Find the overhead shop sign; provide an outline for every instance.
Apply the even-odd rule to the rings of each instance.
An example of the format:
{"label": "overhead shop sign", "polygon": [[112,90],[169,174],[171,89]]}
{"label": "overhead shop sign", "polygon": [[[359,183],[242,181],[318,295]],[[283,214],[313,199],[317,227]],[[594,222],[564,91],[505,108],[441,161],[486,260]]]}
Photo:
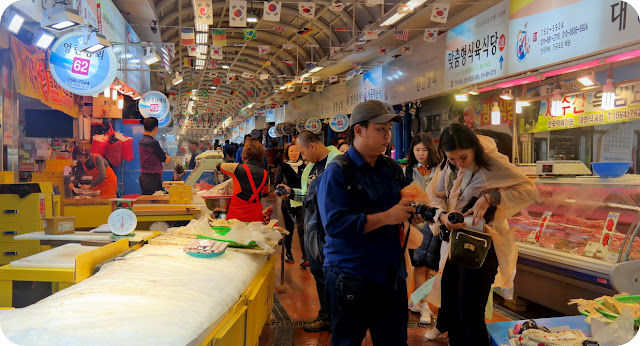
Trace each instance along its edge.
{"label": "overhead shop sign", "polygon": [[305,125],[306,130],[307,130],[314,133],[318,133],[322,131],[322,123],[319,119],[315,118],[308,119]]}
{"label": "overhead shop sign", "polygon": [[[564,97],[562,104],[563,115],[558,117],[551,116],[550,105],[550,99],[532,102],[530,106],[523,108],[523,113],[520,119],[520,133],[533,133],[609,124],[640,120],[640,83],[635,85],[616,88],[615,109],[606,111],[601,109],[601,92],[587,93]],[[532,97],[540,94],[539,87],[529,91],[528,97]]]}
{"label": "overhead shop sign", "polygon": [[169,102],[166,96],[162,93],[158,91],[150,91],[142,96],[139,102],[138,108],[142,116],[146,118],[149,117],[153,117],[158,118],[159,122],[164,121],[168,116],[170,108]]}
{"label": "overhead shop sign", "polygon": [[511,6],[509,36],[514,42],[509,45],[506,57],[508,74],[513,74],[569,60],[573,60],[581,56],[599,52],[631,42],[637,42],[640,34],[640,21],[635,10],[624,1],[602,0],[590,0],[563,2],[562,6],[546,0],[511,0]]}
{"label": "overhead shop sign", "polygon": [[81,96],[89,96],[101,93],[112,84],[115,79],[118,68],[115,54],[111,48],[105,49],[97,53],[93,54],[82,52],[77,47],[82,40],[83,34],[80,32],[72,32],[64,35],[59,39],[54,44],[49,55],[49,65],[50,71],[53,77],[64,89]]}
{"label": "overhead shop sign", "polygon": [[[129,42],[126,36],[126,29],[127,23],[126,21],[118,9],[111,0],[97,0],[96,3],[98,23],[98,29],[109,41],[116,42]],[[122,45],[116,45],[112,48],[116,56],[118,62],[118,66],[127,66],[127,58]],[[125,71],[119,71],[117,77],[122,80],[126,81]]]}
{"label": "overhead shop sign", "polygon": [[14,76],[17,92],[23,95],[40,100],[48,106],[68,114],[73,117],[77,117],[81,116],[82,97],[70,92],[57,83],[47,70],[45,61],[35,58],[29,51],[25,45],[20,42],[17,38],[11,36],[11,48]]}
{"label": "overhead shop sign", "polygon": [[344,132],[349,126],[349,119],[345,114],[339,113],[340,114],[335,114],[330,120],[329,124],[331,129],[336,132]]}
{"label": "overhead shop sign", "polygon": [[444,75],[444,57],[442,53],[445,47],[445,42],[443,38],[433,43],[423,44],[418,47],[414,48],[414,53],[410,55],[406,55],[392,61],[383,67],[384,89],[384,101],[394,105],[417,100],[441,93],[445,90]]}
{"label": "overhead shop sign", "polygon": [[507,75],[506,63],[508,48],[510,44],[508,36],[509,28],[509,0],[506,0],[447,32],[446,36],[445,59],[445,90],[462,87],[497,78]]}

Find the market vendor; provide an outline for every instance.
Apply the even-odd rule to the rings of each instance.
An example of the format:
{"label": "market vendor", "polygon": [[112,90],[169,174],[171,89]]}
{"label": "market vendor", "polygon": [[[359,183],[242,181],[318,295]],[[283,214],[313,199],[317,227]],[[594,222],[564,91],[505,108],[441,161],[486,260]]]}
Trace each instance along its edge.
{"label": "market vendor", "polygon": [[[75,181],[79,188],[89,190],[100,191],[100,198],[106,199],[115,198],[117,190],[117,179],[113,170],[102,156],[95,154],[91,154],[88,148],[81,146],[76,146],[73,151],[73,158],[78,161],[75,172]],[[87,175],[91,176],[92,180],[90,184],[81,184],[82,177]],[[68,188],[73,189],[74,184],[70,183]]]}
{"label": "market vendor", "polygon": [[227,216],[227,220],[236,219],[245,222],[263,221],[262,205],[260,198],[268,195],[268,176],[267,171],[260,166],[264,158],[265,150],[260,142],[251,138],[245,142],[242,154],[243,164],[233,163],[222,163],[218,165],[218,169],[232,178],[233,182],[233,195]]}

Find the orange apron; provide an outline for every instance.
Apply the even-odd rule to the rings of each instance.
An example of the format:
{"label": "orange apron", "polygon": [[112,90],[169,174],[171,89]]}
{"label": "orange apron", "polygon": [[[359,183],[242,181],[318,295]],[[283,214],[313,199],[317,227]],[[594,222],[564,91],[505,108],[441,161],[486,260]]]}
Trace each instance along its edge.
{"label": "orange apron", "polygon": [[[115,198],[117,190],[117,179],[115,174],[111,167],[105,163],[105,170],[106,176],[104,180],[99,184],[91,188],[95,191],[100,190],[100,198],[105,199]],[[96,154],[92,154],[91,157],[93,159],[94,169],[88,170],[84,163],[82,164],[85,174],[92,176],[92,179],[95,180],[99,177],[99,173],[95,158]]]}
{"label": "orange apron", "polygon": [[243,222],[263,222],[262,205],[260,201],[260,193],[264,188],[267,178],[266,170],[265,175],[261,184],[258,188],[256,188],[252,175],[247,165],[243,165],[248,177],[253,193],[251,197],[248,201],[243,200],[235,194],[233,195],[227,216],[227,220],[236,219]]}

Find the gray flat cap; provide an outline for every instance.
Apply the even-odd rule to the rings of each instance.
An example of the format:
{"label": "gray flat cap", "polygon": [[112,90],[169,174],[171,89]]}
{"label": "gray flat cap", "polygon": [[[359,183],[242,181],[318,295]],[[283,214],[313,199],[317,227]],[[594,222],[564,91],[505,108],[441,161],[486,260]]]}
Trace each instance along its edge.
{"label": "gray flat cap", "polygon": [[389,121],[398,122],[402,122],[402,116],[397,114],[391,114],[383,102],[376,100],[369,100],[359,103],[353,110],[350,119],[350,124],[353,125],[365,121],[381,124]]}

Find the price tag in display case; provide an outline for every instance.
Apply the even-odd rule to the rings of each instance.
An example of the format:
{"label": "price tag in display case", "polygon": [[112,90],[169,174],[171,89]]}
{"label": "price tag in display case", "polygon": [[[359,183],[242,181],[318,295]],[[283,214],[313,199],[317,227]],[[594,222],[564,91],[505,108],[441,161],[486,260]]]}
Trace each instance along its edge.
{"label": "price tag in display case", "polygon": [[597,251],[596,257],[601,258],[607,258],[610,250],[611,244],[613,240],[615,228],[617,224],[620,214],[615,212],[610,212],[608,215],[599,244],[598,253]]}
{"label": "price tag in display case", "polygon": [[589,257],[593,257],[597,252],[599,247],[599,243],[591,241],[586,245],[584,250],[583,255]]}
{"label": "price tag in display case", "polygon": [[537,231],[533,231],[526,237],[525,241],[532,243],[539,246],[540,244],[540,240],[543,232],[552,214],[553,213],[549,211],[545,211],[542,216],[539,223]]}

